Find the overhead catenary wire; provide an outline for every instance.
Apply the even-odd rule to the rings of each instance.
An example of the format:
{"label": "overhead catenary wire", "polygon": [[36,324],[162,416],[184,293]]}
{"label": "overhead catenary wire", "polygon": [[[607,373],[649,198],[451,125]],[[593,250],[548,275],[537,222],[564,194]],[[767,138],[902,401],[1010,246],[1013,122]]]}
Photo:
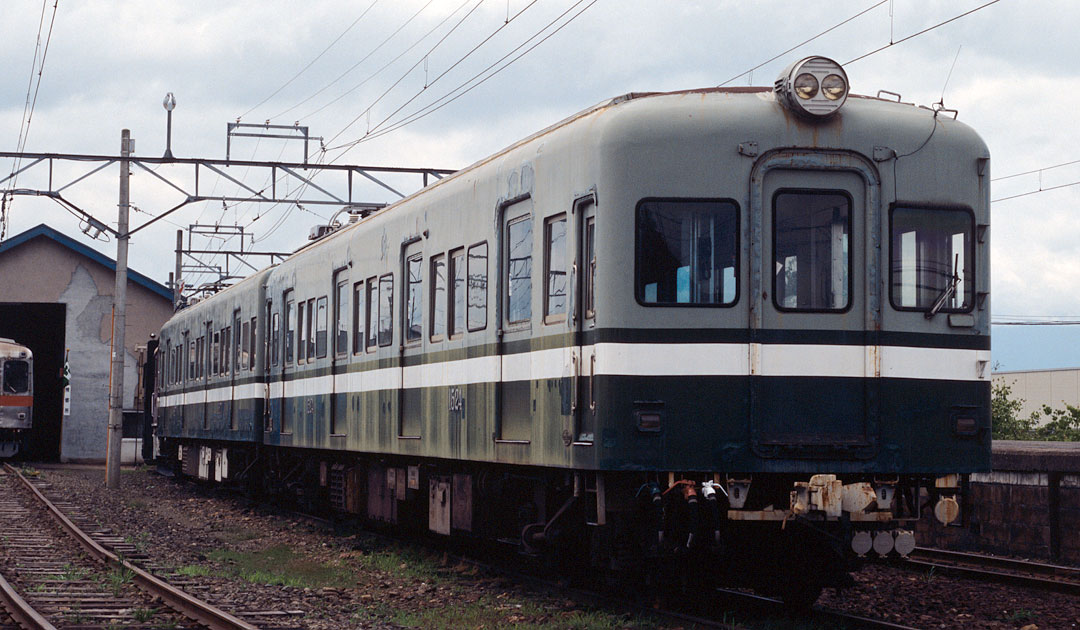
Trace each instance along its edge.
{"label": "overhead catenary wire", "polygon": [[330,138],[326,142],[332,142],[368,113],[403,81],[429,56],[440,46],[480,7],[484,0],[478,0],[472,8],[418,60],[387,88],[366,108]]}
{"label": "overhead catenary wire", "polygon": [[[346,76],[370,58],[418,17],[435,1],[429,0],[370,51],[360,59],[324,86],[296,104],[270,117],[272,119],[280,118],[310,101],[340,81]],[[391,64],[388,64],[351,88],[317,109],[300,119],[308,119],[346,96],[360,87]],[[406,53],[440,27],[470,1],[466,0],[455,11],[449,14],[432,29],[400,54],[395,60]]]}
{"label": "overhead catenary wire", "polygon": [[340,154],[332,158],[331,162],[338,160],[353,147],[363,142],[369,141],[387,134],[419,120],[450,104],[500,73],[566,27],[599,1],[593,0],[564,22],[506,63],[496,68],[501,63],[523,48],[561,20],[586,0],[579,0],[520,45],[440,98],[388,127],[377,132],[327,150],[343,150]]}
{"label": "overhead catenary wire", "polygon": [[718,85],[716,87],[722,87],[741,77],[752,73],[756,70],[786,55],[836,29],[852,21],[878,7],[890,1],[891,0],[882,0],[811,37],[766,60],[745,71],[731,77]]}
{"label": "overhead catenary wire", "polygon": [[[1063,162],[1040,168],[992,178],[990,182],[995,182],[1019,177],[1028,175],[1041,174],[1046,171],[1069,166],[1080,164],[1080,160],[1070,160],[1072,161]],[[990,201],[995,202],[999,202],[1070,187],[1080,185],[1080,180],[1062,184],[1046,187],[1042,186],[1040,177],[1040,185],[1038,189],[997,198]]]}
{"label": "overhead catenary wire", "polygon": [[269,95],[237,117],[237,121],[264,104],[283,90],[310,68],[321,58],[367,15],[378,2],[378,0],[374,0],[354,21],[313,59],[292,77],[282,85]]}
{"label": "overhead catenary wire", "polygon": [[375,132],[433,85],[462,63],[527,10],[536,4],[540,0],[533,0],[511,17],[507,18],[501,25],[457,60],[448,66],[445,70],[430,81],[425,81],[425,86],[368,131],[370,133]]}
{"label": "overhead catenary wire", "polygon": [[992,182],[1028,175],[1041,173],[1045,171],[1072,165],[1080,164],[1080,159],[1078,159],[1032,170],[996,177],[991,179]]}
{"label": "overhead catenary wire", "polygon": [[992,203],[1000,202],[1028,196],[1074,186],[1080,185],[1080,181],[1073,181],[1073,182],[1047,187],[1040,187],[1039,189],[1007,196],[994,199],[991,200]]}
{"label": "overhead catenary wire", "polygon": [[861,60],[883,51],[891,47],[912,39],[974,13],[1001,1],[1002,0],[990,0],[990,1],[972,9],[900,39],[893,41],[885,45],[854,58],[842,65],[847,66]]}
{"label": "overhead catenary wire", "polygon": [[[20,123],[20,130],[15,150],[20,153],[24,151],[29,134],[30,127],[41,84],[45,62],[50,44],[58,6],[58,0],[54,0],[53,10],[44,46],[41,45],[41,36],[48,0],[43,0],[31,69],[23,113]],[[13,200],[13,196],[5,194],[4,203],[0,205],[0,242],[5,238]],[[16,188],[21,158],[16,158],[13,162],[11,174],[11,189]],[[38,50],[42,50],[40,62],[38,60]],[[37,77],[36,86],[34,81],[35,69]],[[33,88],[33,93],[31,98],[31,88]]]}

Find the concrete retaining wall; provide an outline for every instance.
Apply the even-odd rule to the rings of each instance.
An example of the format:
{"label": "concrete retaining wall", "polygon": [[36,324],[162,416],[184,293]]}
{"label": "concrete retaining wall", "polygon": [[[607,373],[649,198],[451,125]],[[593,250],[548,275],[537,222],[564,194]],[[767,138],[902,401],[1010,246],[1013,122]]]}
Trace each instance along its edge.
{"label": "concrete retaining wall", "polygon": [[962,523],[942,527],[929,513],[919,524],[916,537],[920,545],[959,550],[984,552],[1024,557],[1047,562],[1080,565],[1080,444],[999,442],[994,447],[994,472],[971,475],[969,496],[962,501]]}

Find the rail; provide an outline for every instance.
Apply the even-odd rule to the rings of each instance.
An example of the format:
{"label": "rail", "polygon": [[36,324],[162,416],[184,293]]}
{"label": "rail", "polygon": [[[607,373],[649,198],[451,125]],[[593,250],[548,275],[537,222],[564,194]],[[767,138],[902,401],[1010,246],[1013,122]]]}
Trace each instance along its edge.
{"label": "rail", "polygon": [[[53,517],[91,556],[110,567],[122,568],[131,572],[133,576],[133,582],[143,590],[158,597],[171,608],[214,630],[258,630],[257,627],[190,595],[103,547],[77,526],[14,467],[6,463],[3,468],[22,482],[48,510]],[[53,628],[50,624],[39,628]]]}
{"label": "rail", "polygon": [[0,574],[0,599],[9,614],[22,629],[29,630],[57,630],[55,626],[33,608],[21,597],[4,577]]}
{"label": "rail", "polygon": [[910,555],[901,565],[910,568],[924,568],[981,580],[1016,585],[1069,594],[1080,594],[1080,569],[1076,568],[987,555],[918,547]]}

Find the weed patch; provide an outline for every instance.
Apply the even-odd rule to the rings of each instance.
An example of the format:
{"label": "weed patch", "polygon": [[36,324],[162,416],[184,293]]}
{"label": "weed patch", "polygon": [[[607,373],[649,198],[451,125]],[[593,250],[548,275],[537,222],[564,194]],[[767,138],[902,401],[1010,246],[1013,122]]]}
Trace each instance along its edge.
{"label": "weed patch", "polygon": [[209,559],[224,566],[225,572],[248,582],[306,588],[337,587],[349,587],[356,583],[356,575],[352,570],[346,567],[317,562],[296,553],[288,546],[279,545],[255,552],[242,552],[221,550],[210,551],[207,555]]}
{"label": "weed patch", "polygon": [[179,575],[191,577],[203,577],[210,576],[212,573],[209,567],[202,565],[187,565],[179,568],[174,571]]}

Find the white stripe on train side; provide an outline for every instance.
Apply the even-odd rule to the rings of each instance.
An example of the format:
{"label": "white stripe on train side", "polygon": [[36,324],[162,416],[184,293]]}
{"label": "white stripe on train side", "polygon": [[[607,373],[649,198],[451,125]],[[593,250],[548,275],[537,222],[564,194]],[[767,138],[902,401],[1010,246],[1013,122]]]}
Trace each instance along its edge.
{"label": "white stripe on train side", "polygon": [[593,373],[605,376],[689,376],[837,377],[846,378],[872,377],[989,382],[990,350],[871,346],[713,343],[691,344],[648,344],[602,343],[582,348],[570,347],[509,355],[465,359],[398,368],[385,368],[327,376],[300,378],[291,381],[214,387],[204,391],[168,395],[159,400],[160,407],[255,398],[291,398],[339,393],[356,393],[397,389],[560,378]]}

